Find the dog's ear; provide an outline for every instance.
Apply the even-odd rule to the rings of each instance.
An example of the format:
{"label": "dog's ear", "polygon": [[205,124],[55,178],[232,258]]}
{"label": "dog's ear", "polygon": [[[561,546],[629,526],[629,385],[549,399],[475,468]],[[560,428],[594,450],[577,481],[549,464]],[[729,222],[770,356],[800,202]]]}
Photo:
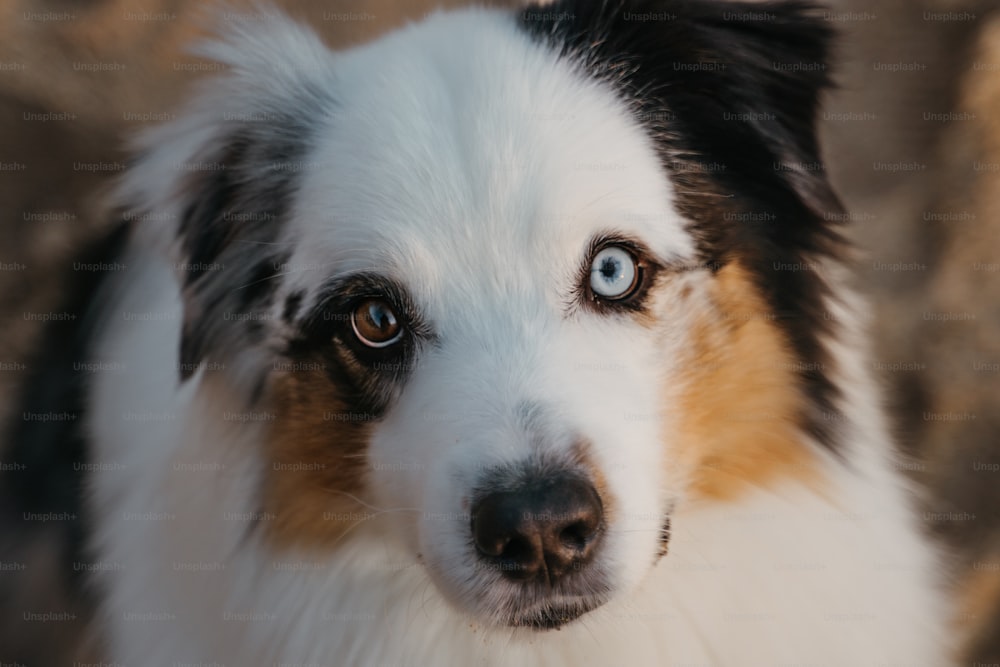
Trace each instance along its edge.
{"label": "dog's ear", "polygon": [[183,287],[184,315],[179,371],[185,380],[205,361],[242,367],[251,365],[234,357],[253,353],[274,326],[271,300],[278,285],[290,248],[282,234],[299,175],[305,164],[313,129],[330,106],[330,53],[312,32],[279,14],[259,11],[252,14],[225,14],[220,40],[201,44],[195,52],[211,60],[190,67],[222,72],[205,83],[175,118],[138,138],[138,157],[123,179],[119,195],[130,217],[169,229],[176,267]]}
{"label": "dog's ear", "polygon": [[[680,206],[698,223],[705,217],[705,233],[718,236],[718,213],[730,207],[779,206],[786,217],[797,219],[794,228],[779,223],[762,231],[806,250],[824,234],[819,224],[804,232],[801,224],[840,207],[828,183],[818,155],[815,121],[820,95],[829,84],[827,57],[833,33],[814,5],[794,0],[755,3],[708,0],[613,0],[586,2],[564,1],[523,10],[522,25],[580,64],[585,72],[614,86],[630,107],[637,121],[649,131],[680,192],[698,193],[696,200],[680,197]],[[719,201],[756,187],[761,195],[752,203]]]}

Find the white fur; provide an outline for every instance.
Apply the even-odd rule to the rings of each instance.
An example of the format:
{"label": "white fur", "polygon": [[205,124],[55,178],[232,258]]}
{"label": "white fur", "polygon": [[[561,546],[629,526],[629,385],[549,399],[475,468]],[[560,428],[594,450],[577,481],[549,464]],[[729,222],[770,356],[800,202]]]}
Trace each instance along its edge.
{"label": "white fur", "polygon": [[[844,370],[845,411],[854,419],[848,463],[825,460],[828,483],[824,497],[791,482],[724,507],[684,503],[683,472],[663,461],[672,423],[664,392],[693,320],[673,300],[681,282],[704,290],[708,276],[692,271],[661,290],[653,307],[661,324],[652,328],[567,307],[589,239],[608,230],[638,237],[664,260],[689,261],[695,252],[652,146],[611,92],[589,81],[517,31],[506,14],[478,10],[438,15],[366,47],[333,56],[288,23],[238,35],[247,48],[219,47],[211,53],[240,67],[218,93],[207,92],[180,120],[150,135],[144,144],[155,149],[127,178],[125,193],[169,217],[179,215],[177,164],[194,161],[216,137],[218,111],[291,90],[299,79],[332,88],[338,103],[322,118],[284,241],[295,247],[281,295],[303,287],[312,295],[328,277],[375,268],[404,284],[442,342],[421,352],[416,370],[370,441],[372,518],[351,529],[335,550],[276,553],[256,532],[247,537],[246,514],[258,511],[262,425],[233,420],[246,409],[219,373],[201,372],[181,386],[176,364],[182,306],[169,224],[145,224],[125,263],[134,268],[107,311],[99,358],[120,360],[126,370],[98,381],[93,392],[95,459],[121,462],[124,470],[96,473],[91,481],[93,515],[100,517],[94,542],[102,560],[124,566],[100,577],[109,659],[125,664],[366,665],[941,665],[947,662],[942,634],[946,608],[934,588],[934,557],[919,536],[890,457],[889,441],[858,343],[830,346]],[[504,584],[476,570],[468,546],[468,494],[479,472],[543,452],[559,454],[580,437],[588,440],[617,508],[600,560],[616,587],[614,600],[556,632],[491,628],[489,612]],[[653,566],[662,511],[677,502],[669,554]],[[168,313],[164,321],[125,321],[125,312]],[[526,401],[539,409],[531,421],[519,416]],[[125,413],[172,417],[142,421],[123,419]],[[265,62],[292,81],[258,72]],[[160,621],[127,614],[164,614]],[[123,513],[161,513],[126,519]]]}

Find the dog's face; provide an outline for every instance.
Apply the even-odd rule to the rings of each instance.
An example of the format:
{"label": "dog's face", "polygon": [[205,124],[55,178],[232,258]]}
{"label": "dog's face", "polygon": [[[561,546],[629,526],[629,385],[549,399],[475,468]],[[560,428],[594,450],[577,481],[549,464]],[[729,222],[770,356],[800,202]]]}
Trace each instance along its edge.
{"label": "dog's face", "polygon": [[[514,16],[483,11],[441,15],[361,49],[335,55],[286,21],[234,29],[231,41],[210,51],[236,70],[178,121],[147,138],[148,151],[125,186],[130,197],[177,213],[186,310],[181,358],[183,382],[203,382],[275,415],[260,450],[264,468],[256,500],[277,517],[268,528],[272,545],[336,548],[358,524],[378,518],[392,541],[421,561],[435,584],[456,607],[488,624],[556,628],[635,586],[667,550],[671,511],[683,502],[729,498],[784,474],[809,475],[808,431],[829,445],[815,415],[831,406],[832,389],[822,372],[821,281],[814,271],[794,271],[820,259],[831,236],[817,212],[835,203],[816,164],[811,118],[820,86],[823,30],[792,6],[764,26],[724,17],[732,5],[684,5],[669,20],[637,22],[629,16],[651,7],[547,8]],[[207,360],[226,364],[221,384],[195,368]]]}

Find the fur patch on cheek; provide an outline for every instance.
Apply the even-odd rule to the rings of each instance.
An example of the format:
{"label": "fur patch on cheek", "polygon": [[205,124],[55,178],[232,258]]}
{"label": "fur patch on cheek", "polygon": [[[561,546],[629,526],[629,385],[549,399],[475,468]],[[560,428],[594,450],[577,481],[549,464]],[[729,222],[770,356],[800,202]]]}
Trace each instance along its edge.
{"label": "fur patch on cheek", "polygon": [[712,287],[711,310],[699,318],[687,347],[689,354],[683,366],[682,387],[678,405],[673,407],[678,415],[678,430],[668,434],[668,465],[686,470],[689,481],[688,495],[693,499],[730,500],[779,478],[790,476],[810,483],[817,475],[815,458],[803,440],[799,426],[805,405],[793,355],[781,332],[749,276],[738,264],[731,264],[718,271]]}
{"label": "fur patch on cheek", "polygon": [[323,369],[323,363],[318,361],[296,364],[303,369],[288,372],[276,379],[272,393],[275,418],[266,447],[266,469],[263,478],[264,510],[271,520],[266,523],[270,539],[281,546],[332,546],[354,525],[373,517],[372,511],[363,499],[368,469],[367,451],[373,415],[353,410]]}

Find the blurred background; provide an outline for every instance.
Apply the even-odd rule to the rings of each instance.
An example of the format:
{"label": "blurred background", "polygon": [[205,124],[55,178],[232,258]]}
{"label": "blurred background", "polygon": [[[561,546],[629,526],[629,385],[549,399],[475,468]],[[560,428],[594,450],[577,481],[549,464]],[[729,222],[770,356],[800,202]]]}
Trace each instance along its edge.
{"label": "blurred background", "polygon": [[[827,99],[820,121],[828,169],[850,212],[850,233],[860,250],[855,278],[872,305],[867,314],[875,339],[874,370],[886,386],[900,445],[913,459],[902,467],[927,491],[921,518],[948,555],[948,581],[960,606],[955,632],[964,638],[963,664],[1000,664],[1000,322],[1000,10],[999,0],[828,0],[825,19],[840,32],[835,78],[839,86]],[[52,311],[67,288],[72,262],[82,245],[108,225],[103,200],[108,184],[125,165],[127,136],[168,118],[188,86],[213,72],[213,68],[184,54],[183,45],[198,35],[204,4],[195,0],[1,0],[0,5],[0,417],[17,419],[12,395],[27,374],[42,325],[23,313]],[[90,615],[61,591],[48,527],[26,533],[21,525],[0,525],[0,664],[73,665],[70,655]],[[437,7],[466,3],[449,0],[289,0],[277,3],[314,26],[334,48],[358,44]],[[73,610],[76,618],[56,623],[24,621],[21,610]],[[16,470],[0,465],[0,484]],[[0,442],[0,464],[7,464],[5,444]]]}

